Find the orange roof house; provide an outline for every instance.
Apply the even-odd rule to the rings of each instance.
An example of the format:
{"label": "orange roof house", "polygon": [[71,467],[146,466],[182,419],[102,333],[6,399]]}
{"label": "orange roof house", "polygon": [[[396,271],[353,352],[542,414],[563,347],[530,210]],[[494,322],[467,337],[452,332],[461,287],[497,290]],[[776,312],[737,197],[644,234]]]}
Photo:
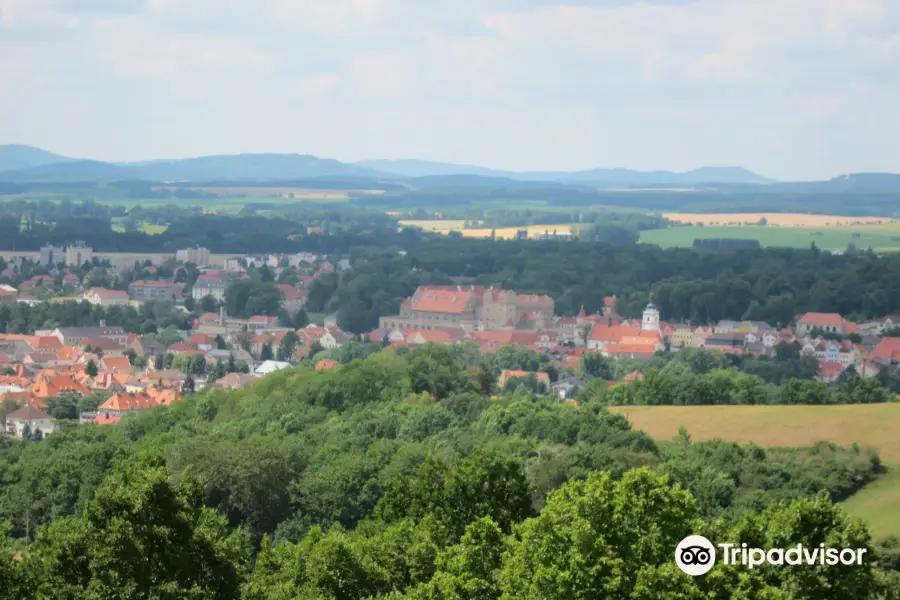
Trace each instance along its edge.
{"label": "orange roof house", "polygon": [[122,356],[120,357],[103,357],[100,361],[99,367],[104,370],[113,373],[130,373],[132,370],[132,365],[127,357]]}
{"label": "orange roof house", "polygon": [[317,371],[322,371],[334,368],[338,366],[339,362],[335,360],[329,359],[323,359],[316,364],[315,369]]}
{"label": "orange roof house", "polygon": [[24,390],[26,391],[12,392],[8,392],[0,395],[0,404],[7,401],[13,401],[17,407],[30,406],[43,410],[47,409],[47,403],[30,390]]}
{"label": "orange roof house", "polygon": [[472,307],[474,296],[473,292],[463,291],[455,291],[439,289],[428,289],[425,293],[419,294],[417,299],[412,303],[412,309],[416,311],[442,313],[459,314]]}
{"label": "orange roof house", "polygon": [[44,399],[57,397],[60,393],[67,392],[73,393],[85,396],[90,394],[90,390],[70,377],[63,375],[40,375],[30,389],[38,397]]}
{"label": "orange roof house", "polygon": [[534,375],[537,381],[549,387],[550,381],[548,374],[543,372],[533,372],[518,370],[511,370],[505,369],[502,370],[497,382],[499,388],[502,389],[510,379],[521,378],[526,377],[530,375]]}
{"label": "orange roof house", "polygon": [[869,355],[869,359],[876,362],[887,365],[900,363],[900,338],[894,337],[884,337]]}

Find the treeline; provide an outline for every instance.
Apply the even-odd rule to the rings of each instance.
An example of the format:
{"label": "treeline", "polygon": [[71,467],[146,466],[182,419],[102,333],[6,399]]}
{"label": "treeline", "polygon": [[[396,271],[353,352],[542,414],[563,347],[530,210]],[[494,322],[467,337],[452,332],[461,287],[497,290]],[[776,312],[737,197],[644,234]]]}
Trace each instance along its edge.
{"label": "treeline", "polygon": [[0,303],[0,332],[14,334],[33,334],[35,330],[50,330],[60,327],[77,327],[96,326],[102,321],[111,326],[121,326],[126,332],[142,334],[156,333],[167,328],[186,330],[190,328],[193,315],[176,310],[172,302],[152,301],[145,302],[138,308],[131,306],[112,306],[104,307],[84,301],[46,302],[32,305],[16,302],[8,302]]}
{"label": "treeline", "polygon": [[[266,600],[293,598],[404,599],[594,598],[603,595],[632,598],[739,596],[747,587],[770,596],[892,598],[900,582],[880,561],[866,528],[833,505],[875,477],[882,470],[876,455],[858,448],[843,449],[827,444],[801,449],[769,450],[719,441],[694,444],[684,432],[672,443],[656,443],[595,402],[573,407],[527,395],[490,400],[478,378],[443,347],[430,345],[401,356],[385,351],[322,373],[300,368],[274,373],[247,390],[201,392],[178,403],[125,418],[118,426],[74,426],[38,442],[4,441],[0,457],[0,520],[9,521],[7,545],[0,550],[0,598],[57,599],[155,597]],[[694,578],[679,573],[671,559],[674,546],[689,533],[716,539],[774,539],[816,547],[829,539],[866,550],[875,559],[859,567],[818,570],[813,581],[794,569],[765,567],[749,571],[717,565],[716,577]],[[22,553],[19,561],[11,559],[13,546]]]}
{"label": "treeline", "polygon": [[686,365],[672,365],[661,370],[649,369],[643,373],[643,379],[615,386],[600,396],[604,402],[613,405],[732,405],[775,404],[806,405],[855,404],[897,402],[896,395],[881,386],[877,380],[850,376],[835,388],[815,380],[788,379],[777,385],[766,383],[762,378],[733,369],[718,369],[702,374],[693,373]]}
{"label": "treeline", "polygon": [[448,277],[470,277],[478,284],[497,285],[523,293],[548,294],[555,299],[557,315],[576,315],[582,305],[589,314],[603,310],[605,296],[616,295],[616,312],[630,318],[640,317],[652,289],[663,319],[709,325],[723,319],[758,320],[785,327],[806,311],[836,312],[856,321],[900,312],[900,255],[865,253],[838,256],[816,250],[766,249],[751,251],[700,252],[689,249],[664,249],[646,245],[582,244],[573,242],[501,241],[444,238],[407,231],[402,246],[408,251],[406,256],[375,250],[356,249],[353,269],[328,281],[316,282],[309,296],[320,296],[319,305],[338,308],[345,316],[341,326],[358,334],[376,328],[378,315],[397,314],[401,302],[421,283],[450,283]]}

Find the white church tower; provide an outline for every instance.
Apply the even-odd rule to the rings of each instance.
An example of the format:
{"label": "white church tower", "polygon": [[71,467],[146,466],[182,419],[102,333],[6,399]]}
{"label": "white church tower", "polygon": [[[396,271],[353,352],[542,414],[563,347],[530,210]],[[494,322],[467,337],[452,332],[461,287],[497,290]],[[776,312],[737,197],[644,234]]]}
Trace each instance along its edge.
{"label": "white church tower", "polygon": [[643,313],[641,331],[650,331],[661,332],[660,325],[660,315],[658,310],[653,303],[653,296],[651,291],[649,299],[649,302]]}

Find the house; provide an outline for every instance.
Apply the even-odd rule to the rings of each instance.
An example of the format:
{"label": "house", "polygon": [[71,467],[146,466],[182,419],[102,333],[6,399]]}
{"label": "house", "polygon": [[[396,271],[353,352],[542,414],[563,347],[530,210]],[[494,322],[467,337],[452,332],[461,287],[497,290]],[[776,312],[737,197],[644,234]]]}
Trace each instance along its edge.
{"label": "house", "polygon": [[838,362],[825,362],[821,363],[819,373],[816,378],[820,381],[827,383],[832,383],[838,379],[846,367]]}
{"label": "house", "polygon": [[257,367],[254,373],[257,375],[262,376],[284,369],[291,367],[290,363],[271,360],[267,360]]}
{"label": "house", "polygon": [[539,383],[544,385],[545,389],[549,389],[551,383],[548,374],[543,372],[532,372],[520,370],[516,370],[504,369],[498,378],[497,383],[498,388],[502,390],[505,386],[507,382],[513,379],[528,377],[529,375],[533,375]]}
{"label": "house", "polygon": [[37,397],[44,400],[57,397],[63,393],[68,393],[80,396],[86,396],[91,393],[90,389],[66,375],[51,374],[52,372],[45,372],[37,376],[30,389]]}
{"label": "house", "polygon": [[120,290],[112,290],[104,288],[93,287],[83,294],[83,299],[92,304],[105,307],[110,306],[116,306],[127,305],[129,302],[129,297],[127,292]]}
{"label": "house", "polygon": [[846,322],[840,314],[834,313],[815,313],[811,312],[803,315],[797,323],[797,333],[800,335],[808,335],[814,330],[820,330],[827,333],[845,334]]}
{"label": "house", "polygon": [[639,326],[611,325],[608,322],[595,324],[591,329],[587,339],[586,345],[589,350],[603,350],[610,344],[618,343],[625,337],[651,337],[658,339],[660,335],[647,332],[643,332]]}
{"label": "house", "polygon": [[209,351],[215,349],[216,347],[215,337],[202,333],[195,333],[190,336],[187,342],[201,351]]}
{"label": "house", "polygon": [[108,327],[101,323],[101,325],[96,327],[57,328],[50,333],[59,339],[63,345],[79,347],[83,347],[85,340],[100,338],[108,338],[123,346],[127,343],[128,335],[121,327],[116,326]]}
{"label": "house", "polygon": [[276,326],[278,321],[277,317],[273,317],[262,315],[255,315],[246,320],[246,326],[248,331],[253,332],[258,332],[266,330]]}
{"label": "house", "polygon": [[292,315],[300,310],[304,305],[308,296],[309,290],[305,288],[298,289],[293,286],[285,284],[277,284],[278,289],[282,292],[282,308],[287,312]]}
{"label": "house", "polygon": [[204,274],[199,276],[192,289],[192,296],[195,300],[199,300],[207,296],[211,296],[215,301],[220,303],[225,301],[225,291],[228,286],[228,281],[217,274]]}
{"label": "house", "polygon": [[881,341],[869,354],[869,360],[881,366],[890,366],[900,363],[900,338],[894,337],[884,337]]}
{"label": "house", "polygon": [[180,342],[175,344],[174,344],[167,349],[167,353],[171,354],[174,356],[195,354],[199,352],[196,347],[189,343],[185,342]]}
{"label": "house", "polygon": [[339,347],[353,339],[353,335],[344,332],[335,326],[325,326],[325,332],[318,341],[325,349]]}
{"label": "house", "polygon": [[739,348],[744,346],[745,342],[745,335],[739,331],[735,330],[727,333],[714,333],[706,337],[701,347],[713,349],[722,347]]}
{"label": "house", "polygon": [[671,346],[675,348],[682,348],[692,346],[694,339],[694,329],[688,325],[676,325],[674,332],[669,336]]}
{"label": "house", "polygon": [[158,341],[145,337],[139,337],[128,344],[127,348],[133,350],[137,356],[152,358],[159,356],[164,356],[166,352],[166,347]]}
{"label": "house", "polygon": [[100,361],[98,367],[102,370],[112,373],[132,373],[133,368],[128,358],[124,356],[113,357],[109,356],[104,356]]}
{"label": "house", "polygon": [[56,420],[50,417],[45,411],[30,405],[21,408],[10,413],[6,417],[6,435],[22,438],[27,429],[32,435],[38,432],[47,435],[54,433]]}
{"label": "house", "polygon": [[322,371],[331,369],[336,367],[340,364],[338,361],[330,359],[323,359],[316,364],[315,369],[317,371]]}
{"label": "house", "polygon": [[180,296],[184,286],[183,284],[166,281],[142,280],[138,280],[129,284],[128,289],[128,296],[133,299],[138,300],[174,300]]}
{"label": "house", "polygon": [[99,425],[108,425],[115,424],[119,422],[121,418],[119,415],[108,413],[110,412],[104,412],[94,415],[90,422]]}
{"label": "house", "polygon": [[125,345],[113,339],[102,337],[96,338],[88,338],[83,341],[83,347],[90,347],[93,352],[97,354],[101,354],[108,356],[122,356],[126,349]]}
{"label": "house", "polygon": [[[32,406],[45,411],[48,407],[46,402],[30,390],[21,389],[17,387],[10,389],[5,386],[0,387],[0,405],[9,402],[13,403],[17,407]],[[3,391],[5,387],[8,391]]]}
{"label": "house", "polygon": [[224,389],[249,388],[256,379],[254,375],[250,374],[236,373],[229,373],[229,374],[215,381],[215,387]]}
{"label": "house", "polygon": [[181,395],[173,389],[155,388],[148,388],[143,392],[134,393],[120,392],[115,394],[98,407],[98,412],[108,413],[113,416],[119,416],[129,413],[144,410],[158,406],[168,406],[173,402],[181,399]]}

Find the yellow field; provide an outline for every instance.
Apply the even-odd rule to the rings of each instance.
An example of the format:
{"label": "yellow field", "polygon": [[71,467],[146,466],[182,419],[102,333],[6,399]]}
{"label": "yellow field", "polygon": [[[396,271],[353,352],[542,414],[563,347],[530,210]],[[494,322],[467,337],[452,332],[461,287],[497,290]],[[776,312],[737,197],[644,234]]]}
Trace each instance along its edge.
{"label": "yellow field", "polygon": [[402,220],[398,222],[402,226],[412,226],[419,227],[425,230],[445,234],[455,231],[460,232],[464,237],[487,238],[491,236],[492,231],[496,232],[496,239],[511,239],[515,237],[518,231],[524,229],[528,231],[529,237],[533,237],[537,234],[547,231],[551,232],[566,233],[570,232],[573,227],[580,227],[577,223],[546,225],[536,225],[516,227],[497,228],[494,230],[490,228],[464,229],[465,221],[459,220]]}
{"label": "yellow field", "polygon": [[740,442],[750,441],[765,447],[788,447],[807,446],[819,441],[830,441],[847,447],[854,443],[875,448],[885,463],[900,464],[900,436],[896,436],[896,425],[900,420],[900,403],[863,405],[811,406],[641,406],[613,407],[614,411],[625,415],[635,428],[645,431],[655,439],[668,440],[676,435],[680,426],[684,426],[696,442],[718,438]]}
{"label": "yellow field", "polygon": [[696,223],[703,223],[707,225],[734,225],[757,224],[761,218],[765,218],[769,226],[796,227],[836,227],[852,225],[866,225],[895,226],[900,224],[900,220],[887,217],[852,217],[829,215],[819,215],[795,213],[737,213],[733,214],[717,213],[664,213],[664,217],[672,221]]}

